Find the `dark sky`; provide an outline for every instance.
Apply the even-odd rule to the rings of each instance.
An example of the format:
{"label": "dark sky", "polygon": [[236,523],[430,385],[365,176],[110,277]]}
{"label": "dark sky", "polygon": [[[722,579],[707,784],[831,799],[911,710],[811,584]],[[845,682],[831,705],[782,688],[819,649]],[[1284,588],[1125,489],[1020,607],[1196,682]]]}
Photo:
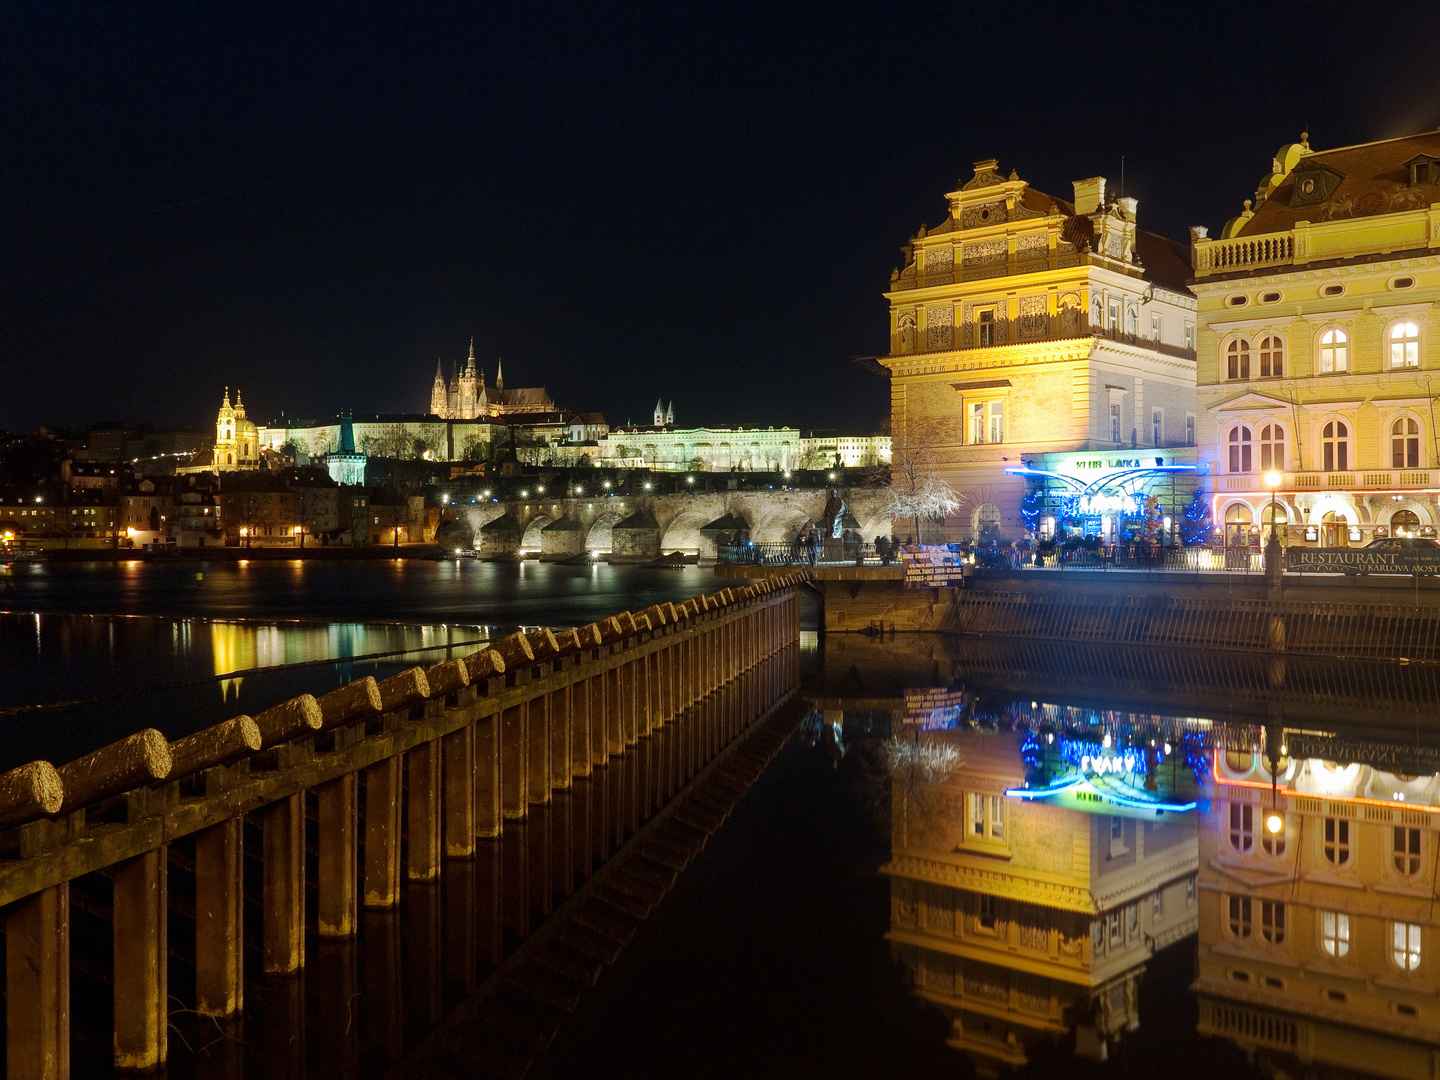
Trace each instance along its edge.
{"label": "dark sky", "polygon": [[850,361],[885,348],[885,286],[907,236],[944,218],[943,194],[988,155],[1040,188],[1068,198],[1072,179],[1124,170],[1144,227],[1181,238],[1194,222],[1218,228],[1253,190],[1273,151],[1308,125],[1317,148],[1363,141],[1440,125],[1440,5],[1367,3],[918,4],[668,3],[271,4],[31,4],[11,0],[0,19],[0,429],[130,418],[162,424],[210,424],[224,384],[242,387],[252,417],[425,409],[436,358],[462,359],[472,333],[489,372],[502,356],[510,386],[545,383],[563,406],[602,410],[612,423],[646,419],[657,395],[674,400],[678,423],[761,422],[871,430],[888,407],[888,387]]}

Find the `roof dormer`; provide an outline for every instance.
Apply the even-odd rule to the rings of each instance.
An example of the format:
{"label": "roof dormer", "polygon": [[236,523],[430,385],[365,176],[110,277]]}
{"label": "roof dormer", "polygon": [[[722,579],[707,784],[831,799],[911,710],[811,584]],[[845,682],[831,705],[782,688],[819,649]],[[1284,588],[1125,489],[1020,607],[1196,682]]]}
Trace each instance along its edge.
{"label": "roof dormer", "polygon": [[1291,207],[1314,206],[1327,201],[1344,178],[1344,174],[1312,158],[1307,158],[1298,163],[1293,171],[1294,187],[1290,202]]}
{"label": "roof dormer", "polygon": [[1415,156],[1403,163],[1408,175],[1408,187],[1415,187],[1429,184],[1440,183],[1440,158],[1423,154]]}

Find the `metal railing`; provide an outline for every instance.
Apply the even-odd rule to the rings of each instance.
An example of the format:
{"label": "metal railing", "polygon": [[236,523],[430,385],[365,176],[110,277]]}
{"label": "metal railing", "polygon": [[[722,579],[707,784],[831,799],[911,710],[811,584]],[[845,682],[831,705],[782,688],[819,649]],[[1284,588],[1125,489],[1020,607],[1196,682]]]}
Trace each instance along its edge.
{"label": "metal railing", "polygon": [[978,567],[1013,566],[1024,569],[1106,571],[1114,570],[1137,571],[1225,572],[1263,573],[1262,552],[1251,547],[1218,549],[1203,545],[1180,547],[1132,544],[1116,544],[1092,549],[1081,547],[1044,552],[1035,549],[1012,556],[1007,551],[998,558],[983,552],[977,553],[976,563]]}
{"label": "metal railing", "polygon": [[898,555],[881,557],[873,543],[847,541],[839,539],[826,539],[814,548],[800,542],[752,542],[728,545],[717,545],[717,562],[723,565],[790,566],[845,565],[898,565]]}

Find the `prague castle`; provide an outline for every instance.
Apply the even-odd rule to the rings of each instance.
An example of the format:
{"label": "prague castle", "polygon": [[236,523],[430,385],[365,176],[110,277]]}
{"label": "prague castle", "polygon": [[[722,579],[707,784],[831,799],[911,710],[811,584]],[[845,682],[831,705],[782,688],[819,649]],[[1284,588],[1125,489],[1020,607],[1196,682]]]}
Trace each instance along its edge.
{"label": "prague castle", "polygon": [[468,359],[463,370],[446,382],[438,360],[430,400],[430,413],[444,420],[467,420],[493,418],[510,415],[550,413],[557,409],[544,387],[505,390],[501,365],[497,360],[497,373],[494,388],[487,387],[483,372],[478,369],[472,337]]}

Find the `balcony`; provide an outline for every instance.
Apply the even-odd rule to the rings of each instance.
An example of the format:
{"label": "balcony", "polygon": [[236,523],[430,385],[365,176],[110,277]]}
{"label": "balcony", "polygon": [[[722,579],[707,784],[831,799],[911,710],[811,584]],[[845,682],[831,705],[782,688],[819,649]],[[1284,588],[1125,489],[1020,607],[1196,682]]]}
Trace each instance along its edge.
{"label": "balcony", "polygon": [[[1354,470],[1342,472],[1310,471],[1285,472],[1279,490],[1282,492],[1333,491],[1398,491],[1435,489],[1440,486],[1440,470],[1414,469],[1381,469],[1377,470]],[[1217,490],[1228,492],[1268,493],[1261,472],[1217,477]]]}
{"label": "balcony", "polygon": [[1194,267],[1197,276],[1234,270],[1250,270],[1291,264],[1295,259],[1295,237],[1293,232],[1219,240],[1202,240],[1193,247]]}

